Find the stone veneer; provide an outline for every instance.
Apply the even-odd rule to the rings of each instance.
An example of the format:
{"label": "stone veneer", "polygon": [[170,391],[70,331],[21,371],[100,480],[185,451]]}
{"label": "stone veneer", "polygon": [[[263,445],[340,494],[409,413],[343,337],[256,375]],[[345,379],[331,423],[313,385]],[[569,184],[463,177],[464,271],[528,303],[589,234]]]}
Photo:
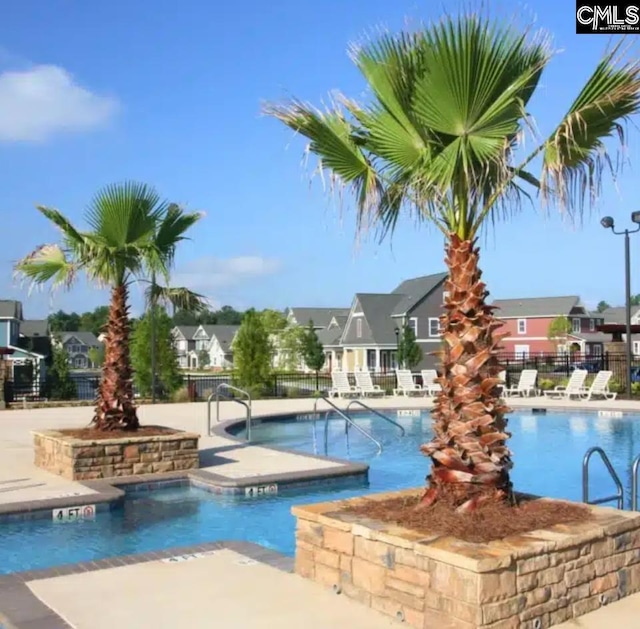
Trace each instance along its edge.
{"label": "stone veneer", "polygon": [[468,543],[455,538],[421,533],[341,512],[346,505],[358,502],[415,494],[416,490],[369,496],[350,500],[295,507],[291,510],[297,518],[295,570],[300,575],[327,586],[383,613],[402,619],[411,627],[430,629],[543,629],[589,612],[603,605],[640,590],[640,513],[619,511],[611,508],[591,507],[593,521],[566,525],[558,525],[484,544]]}
{"label": "stone veneer", "polygon": [[92,480],[106,478],[194,469],[199,468],[198,434],[179,431],[174,433],[151,436],[146,435],[96,440],[88,440],[71,437],[56,430],[33,432],[36,466],[71,480]]}

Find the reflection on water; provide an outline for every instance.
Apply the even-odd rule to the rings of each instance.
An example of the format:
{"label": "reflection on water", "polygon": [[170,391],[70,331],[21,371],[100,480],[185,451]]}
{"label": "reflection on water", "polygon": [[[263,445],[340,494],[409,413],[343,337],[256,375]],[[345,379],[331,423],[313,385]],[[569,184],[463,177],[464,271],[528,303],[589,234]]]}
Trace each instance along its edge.
{"label": "reflection on water", "polygon": [[587,434],[588,430],[587,420],[582,416],[571,416],[569,419],[569,424],[571,432],[577,434]]}
{"label": "reflection on water", "polygon": [[529,415],[521,417],[521,425],[523,432],[532,433],[536,433],[537,431],[538,417],[534,415]]}

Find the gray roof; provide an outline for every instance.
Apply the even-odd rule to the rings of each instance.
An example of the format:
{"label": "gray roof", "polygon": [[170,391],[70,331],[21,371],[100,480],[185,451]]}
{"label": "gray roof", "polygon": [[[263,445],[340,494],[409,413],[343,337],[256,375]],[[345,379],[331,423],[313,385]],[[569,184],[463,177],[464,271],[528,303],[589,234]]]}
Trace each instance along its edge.
{"label": "gray roof", "polygon": [[406,314],[418,303],[444,281],[447,277],[447,272],[418,277],[403,281],[397,288],[392,291],[392,294],[402,295],[403,299],[397,303],[390,316],[402,316]]}
{"label": "gray roof", "polygon": [[338,346],[342,333],[342,328],[334,327],[330,329],[322,329],[317,331],[317,336],[319,340],[323,346]]}
{"label": "gray roof", "polygon": [[297,307],[291,307],[290,310],[298,324],[302,326],[308,325],[309,321],[313,321],[315,327],[327,327],[333,316],[343,316],[348,317],[350,310],[349,308],[319,308]]}
{"label": "gray roof", "polygon": [[49,326],[47,320],[25,320],[20,323],[20,335],[26,337],[47,337],[49,334]]}
{"label": "gray roof", "polygon": [[[626,311],[625,307],[623,306],[621,307],[611,307],[598,314],[597,316],[603,317],[605,323],[617,323],[621,324],[625,323]],[[631,306],[631,315],[632,317],[637,314],[638,310],[640,310],[640,306]]]}
{"label": "gray roof", "polygon": [[92,347],[99,347],[101,344],[93,333],[88,331],[76,331],[74,332],[63,332],[59,334],[61,342],[64,344],[70,339],[75,338],[83,344]]}
{"label": "gray roof", "polygon": [[363,337],[357,340],[358,344],[372,341],[376,344],[395,344],[397,340],[395,333],[395,329],[397,324],[395,320],[391,318],[391,314],[397,309],[398,304],[406,297],[401,294],[376,294],[358,293],[356,295],[370,331],[370,337],[363,335]]}
{"label": "gray roof", "polygon": [[570,336],[592,343],[603,343],[611,341],[611,333],[595,332],[582,332],[580,333],[571,333]]}
{"label": "gray roof", "polygon": [[240,326],[238,325],[221,325],[214,324],[212,325],[203,325],[201,326],[210,339],[215,336],[218,342],[223,349],[230,349],[234,337]]}
{"label": "gray roof", "polygon": [[562,296],[560,297],[548,297],[494,300],[491,305],[497,307],[496,314],[498,318],[518,317],[522,318],[533,317],[546,317],[565,316],[569,315],[572,309],[580,303],[580,298],[577,296]]}
{"label": "gray roof", "polygon": [[22,306],[21,302],[13,300],[0,300],[0,318],[13,318],[17,319],[22,320],[23,316],[22,311]]}
{"label": "gray roof", "polygon": [[344,328],[348,319],[348,314],[346,315],[334,315],[336,322],[341,329],[345,329]]}
{"label": "gray roof", "polygon": [[183,335],[186,340],[191,340],[197,330],[201,326],[194,326],[181,325],[173,327],[176,329]]}

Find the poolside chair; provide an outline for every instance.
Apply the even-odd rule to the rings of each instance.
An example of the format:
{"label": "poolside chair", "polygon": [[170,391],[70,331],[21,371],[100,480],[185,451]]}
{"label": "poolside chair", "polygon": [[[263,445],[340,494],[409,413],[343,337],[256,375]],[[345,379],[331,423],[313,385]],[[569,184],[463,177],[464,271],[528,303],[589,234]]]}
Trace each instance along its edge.
{"label": "poolside chair", "polygon": [[385,392],[379,385],[375,385],[372,381],[371,374],[369,371],[356,371],[355,373],[356,387],[359,389],[363,396],[384,396]]}
{"label": "poolside chair", "polygon": [[341,372],[335,371],[331,373],[332,385],[332,389],[328,390],[329,397],[357,397],[361,394],[359,387],[350,385],[348,374],[347,372]]}
{"label": "poolside chair", "polygon": [[397,387],[394,391],[394,396],[402,395],[407,396],[411,394],[417,394],[419,395],[425,392],[424,388],[414,382],[412,374],[410,370],[396,369]]}
{"label": "poolside chair", "polygon": [[584,385],[588,374],[587,370],[579,369],[575,369],[571,374],[569,381],[566,387],[561,386],[557,386],[553,389],[548,391],[544,391],[545,398],[546,397],[557,399],[569,399],[573,396],[580,398],[584,398],[586,391]]}
{"label": "poolside chair", "polygon": [[436,381],[438,377],[437,371],[434,369],[426,369],[421,371],[422,381],[422,386],[427,395],[436,395],[441,389],[441,385]]}
{"label": "poolside chair", "polygon": [[594,396],[600,396],[607,400],[615,400],[618,393],[609,391],[609,382],[613,374],[612,371],[599,371],[596,375],[590,387],[585,394],[585,401],[589,401]]}
{"label": "poolside chair", "polygon": [[538,372],[536,369],[525,369],[521,371],[519,381],[517,385],[503,388],[503,395],[507,397],[512,396],[519,396],[523,397],[537,394],[536,383]]}

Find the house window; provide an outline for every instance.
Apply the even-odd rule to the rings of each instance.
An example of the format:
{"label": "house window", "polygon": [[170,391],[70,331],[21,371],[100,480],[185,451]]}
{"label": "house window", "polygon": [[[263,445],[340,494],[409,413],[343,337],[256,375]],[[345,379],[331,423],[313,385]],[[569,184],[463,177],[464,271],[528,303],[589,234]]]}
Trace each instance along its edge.
{"label": "house window", "polygon": [[592,317],[590,320],[589,318],[589,330],[590,332],[594,332],[595,330],[595,321]]}
{"label": "house window", "polygon": [[438,318],[429,318],[429,337],[438,337],[441,335],[440,326],[440,322]]}
{"label": "house window", "polygon": [[529,356],[529,345],[515,345],[514,348],[514,352],[517,358],[524,359],[528,358]]}
{"label": "house window", "polygon": [[602,345],[598,343],[595,343],[590,345],[591,349],[590,354],[594,356],[601,356],[602,354]]}
{"label": "house window", "polygon": [[411,328],[416,338],[418,337],[418,320],[416,317],[412,317],[409,321],[408,323],[408,327]]}
{"label": "house window", "polygon": [[70,345],[68,349],[69,354],[70,353],[77,354],[81,352],[81,346],[79,345]]}
{"label": "house window", "polygon": [[633,354],[636,355],[640,354],[640,341],[634,341],[633,344]]}
{"label": "house window", "polygon": [[517,330],[518,334],[526,334],[526,327],[527,329],[526,323],[527,323],[526,319],[518,319],[517,324]]}
{"label": "house window", "polygon": [[573,318],[572,321],[572,332],[575,333],[580,333],[581,329],[581,322],[580,318]]}
{"label": "house window", "polygon": [[207,347],[208,341],[206,340],[197,340],[195,344],[195,347],[197,351],[201,351],[206,349]]}
{"label": "house window", "polygon": [[362,318],[361,320],[360,318],[356,320],[356,337],[361,339],[362,335]]}

